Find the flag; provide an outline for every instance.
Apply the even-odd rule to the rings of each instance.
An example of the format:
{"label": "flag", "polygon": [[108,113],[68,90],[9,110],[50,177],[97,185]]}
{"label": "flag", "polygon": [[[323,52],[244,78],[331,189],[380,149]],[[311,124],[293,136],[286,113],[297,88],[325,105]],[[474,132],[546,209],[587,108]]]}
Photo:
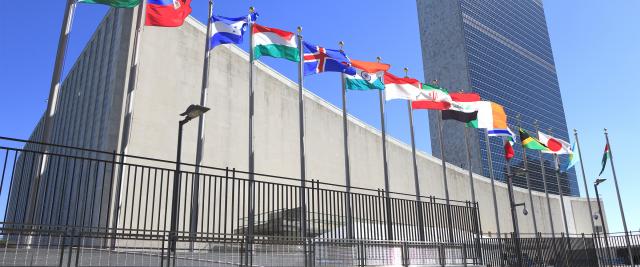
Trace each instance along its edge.
{"label": "flag", "polygon": [[512,159],[515,155],[514,149],[513,149],[511,141],[507,140],[506,140],[504,145],[505,153],[505,158],[507,161]]}
{"label": "flag", "polygon": [[210,44],[209,48],[212,49],[217,46],[223,44],[238,44],[242,43],[244,35],[246,31],[249,20],[249,16],[233,18],[213,15],[211,19],[212,23],[210,39],[209,40]]}
{"label": "flag", "polygon": [[79,0],[78,3],[97,4],[101,4],[106,5],[117,8],[132,8],[137,6],[140,4],[141,0]]}
{"label": "flag", "polygon": [[274,28],[271,28],[256,24],[254,24],[252,33],[253,37],[253,42],[252,47],[254,55],[254,59],[257,59],[264,55],[277,58],[283,58],[291,61],[298,62],[300,61],[299,49],[293,33]]}
{"label": "flag", "polygon": [[568,154],[572,153],[571,149],[571,145],[567,142],[563,140],[547,135],[541,132],[538,132],[538,140],[549,149],[545,151],[542,152],[544,153],[563,154]]}
{"label": "flag", "polygon": [[146,15],[146,20],[145,25],[148,26],[173,27],[177,27],[181,26],[186,18],[192,11],[190,6],[191,0],[147,0]]}
{"label": "flag", "polygon": [[364,90],[375,89],[384,90],[384,84],[382,80],[385,71],[387,71],[390,67],[390,65],[381,63],[373,62],[368,62],[356,60],[351,60],[351,65],[354,69],[356,73],[352,75],[346,77],[345,85],[347,89],[354,90]]}
{"label": "flag", "polygon": [[349,59],[342,50],[328,49],[305,42],[303,42],[304,54],[304,76],[325,72],[343,72],[349,75],[356,75],[356,70],[350,66],[351,63]]}
{"label": "flag", "polygon": [[607,143],[605,147],[605,148],[601,163],[602,167],[602,168],[598,176],[602,175],[603,171],[604,172],[607,162],[610,157],[610,153],[609,144]]}
{"label": "flag", "polygon": [[421,93],[420,90],[421,84],[418,80],[411,78],[401,78],[387,72],[384,73],[385,97],[387,101],[396,99],[415,100],[417,96]]}
{"label": "flag", "polygon": [[521,128],[519,130],[521,143],[523,147],[534,150],[544,151],[548,150],[548,148],[544,146],[541,142],[534,138],[529,135],[526,131]]}
{"label": "flag", "polygon": [[501,137],[506,137],[512,144],[515,143],[516,136],[514,132],[509,128],[508,127],[504,129],[488,129],[487,132],[488,136]]}
{"label": "flag", "polygon": [[424,83],[426,84],[422,84],[422,89],[416,100],[412,102],[412,108],[415,109],[444,110],[451,108],[451,97],[446,89],[438,86]]}
{"label": "flag", "polygon": [[576,149],[576,142],[572,143],[571,148],[572,153],[569,154],[569,162],[566,168],[566,170],[568,170],[577,164],[578,161],[579,163],[579,158],[576,154],[577,150]]}
{"label": "flag", "polygon": [[467,126],[471,128],[488,129],[488,130],[497,129],[507,129],[507,117],[505,112],[503,106],[489,101],[482,101],[478,103],[478,116],[476,120],[470,122]]}
{"label": "flag", "polygon": [[451,93],[450,96],[452,100],[453,101],[464,102],[468,102],[481,101],[481,98],[479,94],[475,93],[463,93],[458,92],[454,93]]}

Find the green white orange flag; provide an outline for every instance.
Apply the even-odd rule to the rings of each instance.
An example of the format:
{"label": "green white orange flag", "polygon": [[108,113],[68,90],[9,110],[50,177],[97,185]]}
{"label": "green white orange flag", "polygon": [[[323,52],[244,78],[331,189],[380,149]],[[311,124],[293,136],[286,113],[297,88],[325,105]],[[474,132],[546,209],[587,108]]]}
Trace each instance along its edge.
{"label": "green white orange flag", "polygon": [[601,163],[602,167],[602,168],[598,176],[602,175],[606,167],[607,162],[610,157],[610,151],[609,146],[610,145],[606,144],[604,152]]}
{"label": "green white orange flag", "polygon": [[385,88],[383,81],[384,72],[390,68],[390,65],[376,62],[368,62],[356,60],[351,60],[351,65],[356,71],[356,75],[347,75],[345,83],[346,88],[352,90],[368,90],[373,89],[384,90]]}
{"label": "green white orange flag", "polygon": [[268,56],[277,58],[281,58],[296,62],[300,62],[300,55],[299,50],[294,33],[274,28],[271,28],[256,24],[254,23],[252,33],[253,42],[252,46],[254,59],[258,59],[262,56]]}
{"label": "green white orange flag", "polygon": [[118,8],[132,8],[137,6],[140,4],[141,0],[78,0],[78,3],[97,4],[101,4],[110,6]]}

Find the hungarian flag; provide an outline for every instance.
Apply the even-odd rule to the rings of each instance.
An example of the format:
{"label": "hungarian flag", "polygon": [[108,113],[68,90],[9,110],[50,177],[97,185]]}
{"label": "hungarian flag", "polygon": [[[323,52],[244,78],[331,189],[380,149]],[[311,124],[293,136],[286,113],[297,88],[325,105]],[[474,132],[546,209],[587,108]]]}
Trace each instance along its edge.
{"label": "hungarian flag", "polygon": [[478,113],[478,104],[481,103],[480,98],[478,94],[470,93],[452,93],[450,95],[452,100],[450,104],[450,108],[442,111],[442,120],[454,120],[459,121],[464,123],[468,123],[472,121],[477,119]]}
{"label": "hungarian flag", "polygon": [[300,62],[300,51],[298,47],[294,33],[274,28],[271,28],[256,24],[254,23],[252,33],[253,42],[252,46],[254,59],[258,59],[262,56],[267,56],[277,58],[281,58],[296,62]]}
{"label": "hungarian flag", "polygon": [[571,145],[567,142],[558,138],[553,137],[549,135],[547,135],[541,132],[538,132],[539,141],[543,144],[549,149],[545,151],[542,152],[544,153],[561,154],[570,154],[572,153],[571,149]]}
{"label": "hungarian flag", "polygon": [[504,148],[505,150],[505,158],[507,161],[512,159],[515,155],[515,153],[510,140],[505,140]]}
{"label": "hungarian flag", "polygon": [[385,97],[387,101],[396,99],[415,100],[420,93],[421,83],[417,80],[412,78],[404,77],[406,78],[401,78],[387,72],[384,73]]}
{"label": "hungarian flag", "polygon": [[132,8],[137,6],[140,4],[141,0],[79,0],[78,3],[97,4],[101,4],[106,5],[117,8]]}
{"label": "hungarian flag", "polygon": [[191,0],[147,0],[146,17],[145,25],[148,26],[171,27],[178,27],[182,25],[184,21],[190,14],[192,10],[190,6]]}
{"label": "hungarian flag", "polygon": [[539,141],[536,139],[530,136],[524,129],[520,128],[519,130],[521,143],[523,147],[534,150],[538,150],[544,152],[548,150],[548,148]]}
{"label": "hungarian flag", "polygon": [[602,167],[602,168],[598,176],[602,175],[602,174],[604,171],[608,160],[611,156],[610,153],[609,144],[607,143],[605,147],[605,148],[601,163]]}
{"label": "hungarian flag", "polygon": [[385,71],[387,71],[390,67],[390,65],[376,62],[368,62],[356,60],[351,60],[351,66],[356,70],[356,74],[347,76],[345,81],[345,85],[347,89],[354,90],[368,90],[373,89],[384,90],[384,84],[382,79]]}
{"label": "hungarian flag", "polygon": [[422,84],[422,89],[416,100],[412,102],[412,108],[415,109],[442,110],[450,109],[452,100],[448,91],[444,88],[438,86],[424,83],[426,84]]}

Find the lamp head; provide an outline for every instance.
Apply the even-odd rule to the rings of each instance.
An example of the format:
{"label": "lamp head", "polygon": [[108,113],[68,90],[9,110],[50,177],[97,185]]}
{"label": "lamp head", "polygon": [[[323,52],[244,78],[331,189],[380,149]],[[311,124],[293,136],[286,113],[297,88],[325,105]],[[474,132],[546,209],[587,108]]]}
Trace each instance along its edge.
{"label": "lamp head", "polygon": [[180,115],[180,116],[184,116],[189,119],[193,119],[198,117],[210,110],[209,108],[202,106],[193,104],[189,106],[186,111],[181,114]]}
{"label": "lamp head", "polygon": [[526,206],[524,207],[522,212],[524,216],[527,216],[528,214],[528,209],[527,211]]}
{"label": "lamp head", "polygon": [[605,181],[607,180],[603,178],[597,178],[594,183],[596,186]]}
{"label": "lamp head", "polygon": [[594,220],[598,220],[599,219],[599,215],[598,214],[594,214],[593,217]]}

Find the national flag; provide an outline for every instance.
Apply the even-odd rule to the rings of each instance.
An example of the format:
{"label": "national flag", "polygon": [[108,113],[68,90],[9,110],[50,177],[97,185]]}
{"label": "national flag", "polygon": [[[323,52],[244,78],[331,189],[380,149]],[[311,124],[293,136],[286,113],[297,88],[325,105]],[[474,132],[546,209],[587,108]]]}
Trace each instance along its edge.
{"label": "national flag", "polygon": [[568,154],[572,153],[571,149],[571,145],[567,142],[558,138],[553,137],[549,135],[547,135],[541,132],[538,132],[538,140],[549,149],[547,151],[543,151],[543,153],[564,154]]}
{"label": "national flag", "polygon": [[577,164],[578,161],[579,163],[579,158],[576,154],[577,152],[576,143],[572,143],[571,150],[573,152],[569,154],[569,162],[566,168],[566,170],[568,170]]}
{"label": "national flag", "polygon": [[387,72],[384,73],[385,97],[387,101],[396,99],[415,100],[420,93],[421,89],[420,90],[421,84],[418,80],[409,77],[401,78]]}
{"label": "national flag", "polygon": [[435,85],[424,83],[426,84],[422,84],[422,89],[416,100],[412,102],[412,108],[415,109],[442,110],[450,109],[452,100],[448,91],[444,88]]}
{"label": "national flag", "polygon": [[95,4],[101,4],[106,5],[117,8],[132,8],[137,6],[140,4],[141,0],[78,0],[78,3]]}
{"label": "national flag", "polygon": [[390,65],[376,62],[368,62],[356,60],[351,60],[351,65],[354,69],[356,71],[355,75],[351,75],[346,77],[345,84],[346,88],[352,90],[364,90],[375,89],[384,90],[384,84],[382,79],[385,71],[387,71],[390,67]]}
{"label": "national flag", "polygon": [[[234,18],[213,15],[211,19],[212,23],[210,39],[210,44],[209,48],[212,49],[217,46],[223,44],[238,44],[242,43],[244,35],[246,31],[249,21],[250,17],[246,16]],[[255,13],[253,13],[251,17],[255,18]]]}
{"label": "national flag", "polygon": [[192,0],[147,0],[146,15],[146,20],[145,25],[148,26],[171,27],[178,27],[182,25],[187,16],[189,16],[192,10],[190,6]]}
{"label": "national flag", "polygon": [[515,155],[514,149],[513,149],[511,141],[507,140],[506,140],[504,145],[505,153],[505,159],[508,161],[512,159]]}
{"label": "national flag", "polygon": [[341,50],[329,49],[311,44],[307,42],[303,42],[304,54],[304,75],[310,75],[325,72],[342,72],[349,75],[356,75],[356,70],[350,66],[351,62],[344,52]]}
{"label": "national flag", "polygon": [[505,112],[503,106],[493,102],[487,101],[478,102],[478,115],[477,120],[472,121],[466,125],[471,128],[487,129],[489,130],[498,129],[508,129],[507,124],[507,117]]}
{"label": "national flag", "polygon": [[541,142],[534,138],[529,135],[524,129],[520,128],[519,130],[521,143],[524,147],[529,149],[543,151],[543,152],[548,150],[548,148],[544,146]]}
{"label": "national flag", "polygon": [[470,102],[481,101],[481,98],[479,94],[475,93],[468,93],[456,92],[450,94],[452,101],[465,102]]}
{"label": "national flag", "polygon": [[295,37],[294,33],[274,28],[271,28],[256,24],[253,24],[253,42],[252,46],[254,57],[254,59],[259,59],[262,55],[278,58],[283,58],[291,61],[298,62],[300,61],[299,49]]}
{"label": "national flag", "polygon": [[[451,101],[450,104],[450,108],[441,112],[443,120],[454,120],[465,123],[472,121],[477,119],[478,111],[478,104],[481,101],[464,102],[466,101]],[[458,98],[464,100],[473,100],[470,98],[466,99]]]}
{"label": "national flag", "polygon": [[602,167],[602,168],[598,176],[602,175],[603,171],[604,172],[608,159],[611,157],[610,152],[609,144],[607,143],[605,147],[605,148],[601,163]]}

